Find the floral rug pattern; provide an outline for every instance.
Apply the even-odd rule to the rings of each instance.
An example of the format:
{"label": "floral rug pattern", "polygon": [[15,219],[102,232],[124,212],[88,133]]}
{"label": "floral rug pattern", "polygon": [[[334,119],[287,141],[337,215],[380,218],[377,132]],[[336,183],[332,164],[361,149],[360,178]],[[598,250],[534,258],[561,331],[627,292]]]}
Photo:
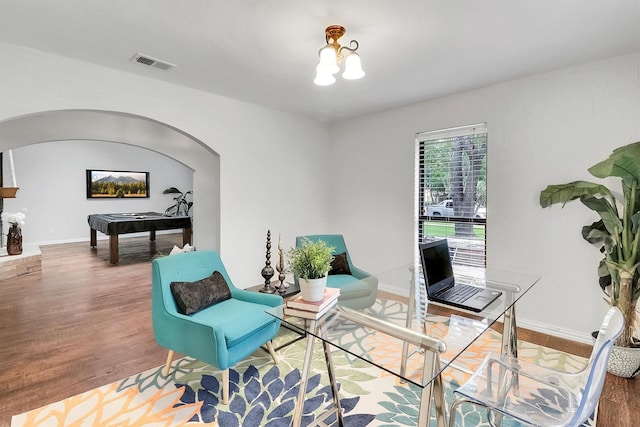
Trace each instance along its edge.
{"label": "floral rug pattern", "polygon": [[[306,344],[306,340],[301,340],[278,350],[279,363],[275,365],[266,351],[260,349],[230,370],[230,400],[228,405],[221,405],[221,373],[208,365],[188,357],[173,362],[171,373],[165,378],[161,373],[162,367],[155,368],[119,381],[13,417],[11,426],[126,426],[143,425],[166,426],[266,426],[271,427],[290,426],[296,403]],[[417,426],[420,388],[412,384],[401,383],[396,377],[336,348],[331,352],[339,388],[339,394],[345,426]],[[444,371],[445,400],[447,407],[454,400],[453,389],[468,378],[469,373],[476,369],[488,351],[499,350],[500,335],[491,331],[486,333],[457,361],[456,368]],[[303,405],[303,426],[310,425],[333,406],[324,357],[314,357]],[[519,356],[556,369],[577,370],[584,366],[585,359],[525,342],[519,342]],[[340,345],[362,347],[377,359],[399,364],[401,351],[396,343],[378,334],[352,333]],[[456,420],[464,426],[488,426],[485,414],[471,407],[463,407],[462,418],[459,413]],[[274,341],[275,346],[289,342],[298,335],[282,327],[280,334]],[[421,357],[410,357],[407,369],[422,370]],[[395,301],[379,300],[373,309],[394,309]],[[322,354],[321,344],[316,342],[315,354]],[[325,420],[329,424],[336,421],[335,413]],[[447,328],[447,320],[443,318],[443,322],[435,327]],[[398,307],[400,323],[402,310]],[[430,426],[436,426],[433,417]]]}

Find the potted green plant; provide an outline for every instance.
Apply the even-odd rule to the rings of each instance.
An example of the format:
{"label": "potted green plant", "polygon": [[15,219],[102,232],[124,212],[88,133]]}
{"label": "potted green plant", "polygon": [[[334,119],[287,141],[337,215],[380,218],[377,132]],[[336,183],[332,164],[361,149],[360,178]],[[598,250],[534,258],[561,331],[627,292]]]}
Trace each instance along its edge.
{"label": "potted green plant", "polygon": [[326,285],[327,274],[331,267],[334,248],[322,240],[312,241],[305,239],[302,243],[300,247],[290,249],[288,256],[290,270],[294,275],[300,286],[301,294],[303,299],[310,302],[319,301],[323,298]]}
{"label": "potted green plant", "polygon": [[615,351],[612,355],[609,367],[611,373],[621,376],[632,376],[637,374],[640,361],[639,341],[634,335],[636,316],[636,307],[640,293],[640,141],[619,148],[613,151],[609,158],[587,169],[594,176],[602,179],[612,177],[621,178],[623,200],[617,200],[612,191],[604,185],[586,181],[575,181],[558,185],[549,185],[540,194],[540,205],[544,208],[556,203],[564,204],[577,198],[587,207],[598,213],[600,219],[582,228],[582,237],[590,243],[597,244],[603,255],[598,268],[599,284],[609,305],[618,307],[625,315],[625,329],[616,342],[616,346],[633,349],[629,353],[637,355],[637,362],[624,361],[628,368],[623,372],[614,372],[617,357]]}
{"label": "potted green plant", "polygon": [[177,194],[173,199],[175,203],[171,206],[165,210],[165,215],[172,216],[185,216],[189,215],[190,210],[193,205],[193,201],[188,201],[187,196],[192,193],[192,191],[188,191],[184,193],[175,187],[169,187],[163,191],[163,194]]}

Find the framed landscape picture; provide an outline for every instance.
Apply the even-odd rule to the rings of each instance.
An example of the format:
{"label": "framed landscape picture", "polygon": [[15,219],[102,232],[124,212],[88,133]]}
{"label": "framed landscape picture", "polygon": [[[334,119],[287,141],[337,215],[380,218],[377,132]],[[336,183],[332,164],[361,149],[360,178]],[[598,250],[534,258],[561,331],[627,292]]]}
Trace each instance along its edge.
{"label": "framed landscape picture", "polygon": [[87,198],[107,199],[114,198],[149,198],[149,172],[106,170],[92,170],[86,169],[86,186]]}

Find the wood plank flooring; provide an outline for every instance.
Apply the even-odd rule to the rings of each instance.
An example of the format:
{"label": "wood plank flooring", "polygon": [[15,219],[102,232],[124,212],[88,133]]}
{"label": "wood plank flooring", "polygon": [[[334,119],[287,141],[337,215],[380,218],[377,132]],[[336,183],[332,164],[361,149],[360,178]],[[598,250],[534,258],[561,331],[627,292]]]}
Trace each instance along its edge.
{"label": "wood plank flooring", "polygon": [[109,383],[164,363],[167,352],[155,344],[151,322],[151,269],[150,260],[158,251],[167,254],[175,244],[182,246],[182,234],[157,235],[156,243],[150,242],[147,237],[120,239],[120,263],[115,266],[109,264],[109,241],[99,240],[97,249],[91,249],[88,242],[59,245],[42,246],[42,272],[0,282],[0,426],[9,426],[11,416]]}
{"label": "wood plank flooring", "polygon": [[[150,315],[151,281],[150,259],[159,252],[167,254],[174,245],[182,245],[182,234],[158,234],[156,242],[149,242],[147,237],[120,239],[120,263],[115,266],[109,264],[108,241],[99,240],[97,249],[91,249],[88,242],[42,246],[42,272],[0,282],[0,427],[9,426],[12,416],[112,382],[165,363],[166,352],[154,342]],[[640,412],[635,406],[640,390],[640,383],[637,379],[627,380],[608,375],[601,401],[598,426],[634,427]],[[554,337],[523,330],[518,333],[521,339],[584,356],[589,354],[590,346],[574,343]]]}

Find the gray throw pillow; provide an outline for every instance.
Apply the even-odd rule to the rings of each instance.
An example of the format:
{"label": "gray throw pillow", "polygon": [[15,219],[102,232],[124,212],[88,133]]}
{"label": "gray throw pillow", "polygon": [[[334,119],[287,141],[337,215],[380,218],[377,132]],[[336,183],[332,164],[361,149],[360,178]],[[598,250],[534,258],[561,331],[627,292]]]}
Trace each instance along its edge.
{"label": "gray throw pillow", "polygon": [[171,282],[170,288],[177,305],[179,313],[188,315],[192,314],[217,303],[231,298],[231,293],[227,283],[220,272],[214,271],[212,275],[206,278],[193,282]]}

